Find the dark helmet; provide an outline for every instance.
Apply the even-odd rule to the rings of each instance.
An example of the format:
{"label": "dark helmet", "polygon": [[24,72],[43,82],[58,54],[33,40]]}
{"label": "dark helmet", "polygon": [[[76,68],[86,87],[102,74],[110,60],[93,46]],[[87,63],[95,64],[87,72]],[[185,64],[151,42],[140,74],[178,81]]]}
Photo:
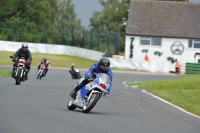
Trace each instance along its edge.
{"label": "dark helmet", "polygon": [[46,64],[47,61],[47,58],[45,57],[44,56],[43,60]]}
{"label": "dark helmet", "polygon": [[28,45],[25,43],[23,43],[21,47],[23,52],[26,52],[28,49]]}
{"label": "dark helmet", "polygon": [[99,62],[99,66],[101,70],[105,72],[105,71],[109,70],[110,66],[110,61],[106,58],[102,58]]}

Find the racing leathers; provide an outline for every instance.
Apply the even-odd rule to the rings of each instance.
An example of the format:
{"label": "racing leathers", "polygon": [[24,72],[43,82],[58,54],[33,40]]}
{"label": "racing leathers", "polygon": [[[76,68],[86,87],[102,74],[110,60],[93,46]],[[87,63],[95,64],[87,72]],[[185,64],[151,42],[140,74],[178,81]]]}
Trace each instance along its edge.
{"label": "racing leathers", "polygon": [[[31,53],[27,48],[27,51],[23,51],[22,48],[18,49],[17,51],[13,56],[13,61],[15,61],[21,58],[22,57],[24,57],[26,61],[28,61],[27,65],[26,63],[26,67],[28,70],[28,74],[30,70],[30,66],[32,61],[32,57]],[[14,66],[15,68],[17,64],[16,61],[13,65],[13,71],[12,76],[13,78],[14,70]]]}
{"label": "racing leathers", "polygon": [[101,73],[105,73],[109,75],[110,77],[110,86],[108,88],[110,89],[106,90],[110,93],[112,86],[112,75],[113,77],[112,72],[112,70],[110,68],[106,71],[102,71],[99,66],[99,62],[98,62],[94,64],[90,67],[90,68],[85,74],[85,79],[79,84],[71,91],[70,96],[73,98],[75,98],[75,96],[78,91],[79,90],[85,85],[89,83],[88,79],[92,79],[91,78],[95,79],[96,77],[95,73],[94,75],[93,73],[95,72],[96,74]]}
{"label": "racing leathers", "polygon": [[49,61],[43,62],[45,61],[42,61],[38,63],[38,72],[42,63],[43,64],[45,65],[45,73],[44,77],[45,77],[47,73],[49,68],[50,68],[50,62]]}

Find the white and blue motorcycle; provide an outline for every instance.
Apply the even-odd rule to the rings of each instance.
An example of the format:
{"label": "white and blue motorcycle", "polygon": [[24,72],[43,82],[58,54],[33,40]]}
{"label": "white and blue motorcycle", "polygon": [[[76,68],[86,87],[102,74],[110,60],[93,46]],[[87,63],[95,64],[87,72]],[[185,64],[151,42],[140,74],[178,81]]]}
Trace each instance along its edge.
{"label": "white and blue motorcycle", "polygon": [[[110,84],[110,79],[109,75],[108,75],[104,73],[98,73],[100,74],[93,73],[96,74],[96,78],[92,80],[87,84],[84,86],[77,92],[75,100],[74,98],[70,98],[70,99],[67,106],[69,110],[75,110],[77,107],[82,110],[83,113],[87,113],[91,111],[101,97],[104,96],[110,92],[106,91],[109,90]],[[78,82],[78,84],[81,83],[84,78],[81,78]]]}

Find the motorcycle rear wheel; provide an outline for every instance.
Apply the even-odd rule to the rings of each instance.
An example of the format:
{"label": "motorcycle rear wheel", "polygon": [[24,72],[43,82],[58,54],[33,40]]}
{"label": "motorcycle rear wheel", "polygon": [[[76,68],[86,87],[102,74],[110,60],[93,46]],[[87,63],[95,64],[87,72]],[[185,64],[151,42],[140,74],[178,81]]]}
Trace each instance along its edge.
{"label": "motorcycle rear wheel", "polygon": [[100,94],[98,93],[93,93],[90,99],[87,103],[84,104],[82,111],[83,113],[87,113],[91,111],[96,104],[97,102],[100,98]]}
{"label": "motorcycle rear wheel", "polygon": [[68,100],[68,105],[67,106],[69,110],[73,110],[77,108],[73,103],[73,99],[71,97],[69,101]]}

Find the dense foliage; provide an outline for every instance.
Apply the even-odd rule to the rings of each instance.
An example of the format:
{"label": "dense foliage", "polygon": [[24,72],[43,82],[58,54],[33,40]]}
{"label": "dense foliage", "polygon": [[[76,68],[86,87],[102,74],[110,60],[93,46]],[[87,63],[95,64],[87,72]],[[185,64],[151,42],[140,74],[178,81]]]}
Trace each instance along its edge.
{"label": "dense foliage", "polygon": [[128,9],[130,4],[130,0],[99,0],[99,3],[103,6],[103,10],[94,12],[92,17],[90,19],[91,24],[89,25],[93,28],[88,29],[81,26],[81,20],[77,19],[77,15],[74,11],[75,6],[72,2],[74,0],[0,0],[0,40],[14,41],[23,42],[44,43],[53,44],[59,44],[84,47],[109,53],[113,53],[117,54],[124,51],[125,41],[125,30],[126,26],[122,23],[122,18],[128,19]]}

